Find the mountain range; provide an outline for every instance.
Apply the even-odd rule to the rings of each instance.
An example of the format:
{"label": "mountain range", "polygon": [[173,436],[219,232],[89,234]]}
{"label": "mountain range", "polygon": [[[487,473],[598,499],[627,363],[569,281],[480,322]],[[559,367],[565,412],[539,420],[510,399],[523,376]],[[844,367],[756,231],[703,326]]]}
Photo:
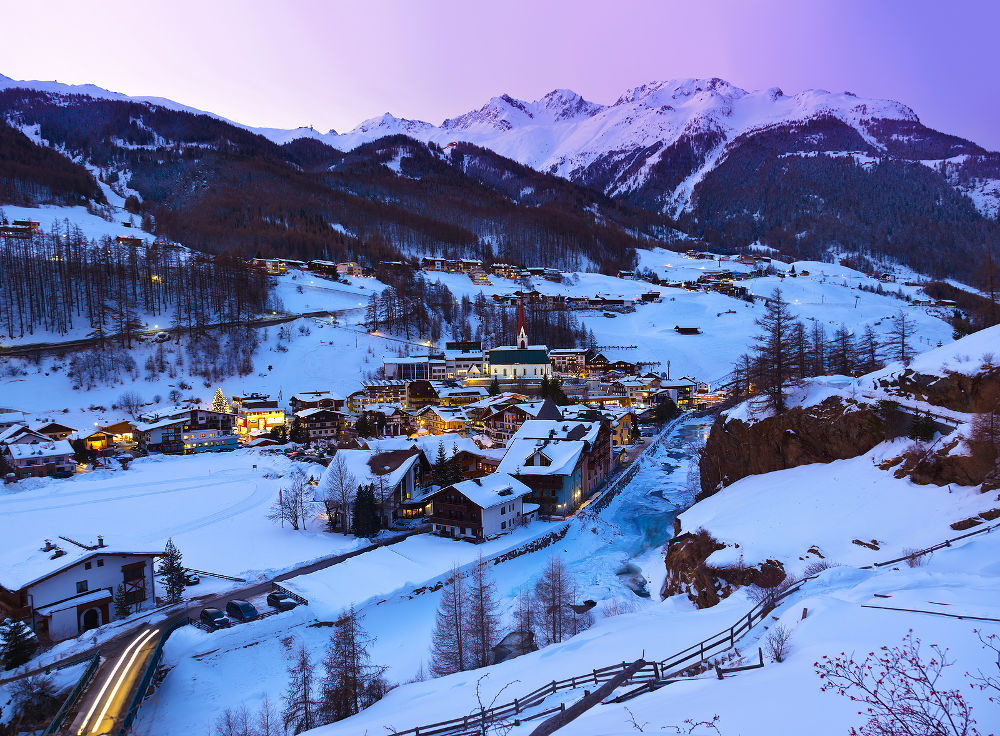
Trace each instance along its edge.
{"label": "mountain range", "polygon": [[[593,190],[635,212],[641,210],[663,217],[659,232],[680,231],[724,250],[760,243],[797,256],[817,257],[832,249],[896,258],[934,275],[970,276],[983,243],[995,239],[1000,208],[1000,156],[970,141],[925,127],[913,110],[898,102],[816,90],[787,95],[777,88],[749,92],[720,79],[684,79],[645,84],[625,91],[612,105],[594,103],[569,90],[558,89],[531,103],[500,94],[478,109],[433,124],[387,114],[365,121],[347,133],[248,127],[211,115],[221,124],[261,136],[277,146],[322,146],[331,168],[348,155],[389,136],[427,144],[426,150],[449,155],[467,144],[533,170]],[[50,82],[19,82],[0,76],[0,90],[31,89],[43,95],[87,95],[91,98],[149,106],[178,113],[210,115],[162,98],[130,98],[89,85],[79,87]],[[27,123],[10,107],[0,111],[9,121]]]}

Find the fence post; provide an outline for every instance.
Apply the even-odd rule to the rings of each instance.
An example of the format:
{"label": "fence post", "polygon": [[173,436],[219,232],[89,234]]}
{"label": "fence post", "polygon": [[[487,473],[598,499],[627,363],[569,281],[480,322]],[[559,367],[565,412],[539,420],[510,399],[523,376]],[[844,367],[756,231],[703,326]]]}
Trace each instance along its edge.
{"label": "fence post", "polygon": [[704,661],[704,641],[699,642],[700,659]]}
{"label": "fence post", "polygon": [[514,699],[515,713],[519,713],[519,703],[517,698]]}
{"label": "fence post", "polygon": [[593,671],[593,677],[595,684],[598,683],[598,678],[597,673],[595,668]]}
{"label": "fence post", "polygon": [[659,678],[659,666],[657,662],[653,662],[653,666],[654,680],[658,680]]}

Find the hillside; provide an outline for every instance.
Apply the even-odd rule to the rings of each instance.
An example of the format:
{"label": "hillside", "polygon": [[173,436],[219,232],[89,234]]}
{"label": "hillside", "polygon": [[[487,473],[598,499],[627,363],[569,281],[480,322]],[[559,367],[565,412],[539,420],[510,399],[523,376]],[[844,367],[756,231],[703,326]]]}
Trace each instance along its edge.
{"label": "hillside", "polygon": [[283,146],[218,118],[143,102],[10,89],[0,92],[0,118],[33,135],[32,140],[46,154],[35,167],[15,171],[19,189],[37,191],[36,205],[58,201],[42,185],[70,164],[51,152],[58,151],[87,166],[109,184],[134,196],[155,233],[207,251],[307,259],[359,259],[371,264],[415,253],[446,253],[457,256],[509,258],[549,266],[602,268],[610,272],[633,265],[635,247],[672,234],[668,218],[614,201],[598,192],[534,170],[473,146],[445,154],[435,146],[404,138],[390,138],[345,154],[317,142],[296,141]]}

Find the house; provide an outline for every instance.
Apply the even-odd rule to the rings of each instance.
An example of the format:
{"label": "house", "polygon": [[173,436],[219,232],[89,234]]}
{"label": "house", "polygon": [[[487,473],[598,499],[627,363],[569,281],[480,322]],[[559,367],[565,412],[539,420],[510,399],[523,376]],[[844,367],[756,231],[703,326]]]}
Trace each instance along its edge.
{"label": "house", "polygon": [[407,381],[408,380],[433,380],[444,379],[447,375],[447,363],[444,355],[435,355],[429,354],[425,356],[402,356],[384,359],[383,370],[386,379]]}
{"label": "house", "polygon": [[192,454],[234,450],[239,448],[239,439],[233,431],[234,418],[232,414],[204,409],[178,409],[164,413],[144,416],[135,424],[136,442],[143,450],[168,454]]}
{"label": "house", "polygon": [[462,481],[442,488],[429,494],[426,499],[431,504],[427,516],[434,532],[451,537],[484,540],[512,531],[530,519],[538,509],[537,505],[524,503],[524,498],[531,493],[531,488],[507,474],[498,472],[484,477]]}
{"label": "house", "polygon": [[307,266],[309,270],[319,274],[326,275],[337,276],[339,272],[338,264],[334,262],[323,260],[313,260],[308,262]]}
{"label": "house", "polygon": [[471,377],[478,377],[482,375],[484,369],[485,357],[481,342],[475,341],[454,341],[445,343],[445,350],[443,356],[445,363],[445,374],[447,378],[459,380]]}
{"label": "house", "polygon": [[478,402],[489,394],[483,386],[464,386],[452,381],[446,382],[435,382],[434,389],[439,401],[442,406],[464,406]]}
{"label": "house", "polygon": [[252,398],[246,397],[237,405],[236,426],[236,432],[241,435],[255,435],[267,432],[286,423],[285,413],[278,403],[267,398]]}
{"label": "house", "polygon": [[483,419],[484,432],[494,444],[504,444],[517,432],[524,423],[530,419],[560,420],[562,416],[559,409],[551,399],[547,398],[541,401],[504,405]]}
{"label": "house", "polygon": [[437,403],[439,399],[435,383],[428,380],[417,380],[406,382],[404,388],[403,401],[394,403],[405,405],[405,407],[412,411]]}
{"label": "house", "polygon": [[98,430],[83,438],[83,442],[86,449],[95,452],[102,452],[114,448],[114,438],[112,434],[102,430]]}
{"label": "house", "polygon": [[401,408],[395,405],[370,404],[366,406],[363,412],[371,426],[377,427],[380,435],[392,437],[400,436],[405,434],[411,422],[411,417]]}
{"label": "house", "polygon": [[269,259],[255,258],[250,262],[253,266],[262,270],[271,275],[282,275],[287,273],[287,265],[285,261],[278,259]]}
{"label": "house", "polygon": [[434,435],[450,433],[458,433],[463,434],[467,431],[469,421],[466,413],[462,407],[450,407],[432,405],[423,407],[416,415],[418,431]]}
{"label": "house", "polygon": [[7,473],[12,474],[18,480],[29,477],[53,476],[74,473],[77,465],[73,459],[74,450],[67,440],[55,440],[30,431],[0,446],[0,456],[7,468]]}
{"label": "house", "polygon": [[[374,485],[376,502],[378,504],[381,527],[387,528],[402,515],[403,503],[410,503],[416,498],[418,486],[417,481],[421,451],[415,448],[382,451],[367,449],[338,449],[320,481],[320,488],[333,487],[333,473],[341,458],[346,470],[359,486],[370,484]],[[337,514],[349,514],[349,509],[336,509]]]}
{"label": "house", "polygon": [[[508,450],[498,468],[498,472],[508,472],[517,477],[526,476],[525,482],[538,491],[555,489],[557,493],[539,494],[535,498],[550,513],[568,514],[593,494],[610,474],[614,463],[613,459],[610,423],[604,420],[590,422],[534,419],[526,421],[510,440]],[[577,442],[582,443],[578,457],[576,453]],[[544,479],[544,476],[558,476],[558,480]],[[579,479],[575,476],[579,464]]]}
{"label": "house", "polygon": [[294,416],[305,431],[309,441],[320,440],[335,440],[339,433],[344,420],[344,414],[329,408],[319,407],[314,407],[297,411]]}
{"label": "house", "polygon": [[497,347],[489,351],[489,363],[487,373],[489,377],[508,383],[521,380],[532,382],[540,382],[543,377],[551,375],[551,367],[548,355],[548,348],[544,345],[529,345],[523,299],[518,304],[518,321],[516,345]]}
{"label": "house", "polygon": [[290,397],[289,404],[293,414],[305,409],[314,408],[329,408],[339,412],[346,408],[346,398],[340,395],[330,391],[320,390],[297,393]]}
{"label": "house", "polygon": [[0,549],[0,618],[9,617],[28,622],[41,640],[54,642],[77,636],[84,632],[110,622],[113,617],[112,597],[118,586],[124,586],[125,592],[136,611],[152,608],[155,604],[153,561],[163,551],[141,551],[129,548],[114,548],[106,545],[99,535],[95,544],[86,544],[63,538],[65,544],[57,545],[48,540],[40,549]]}
{"label": "house", "polygon": [[337,273],[344,275],[355,277],[362,277],[364,274],[364,269],[358,264],[354,262],[345,262],[343,263],[338,263],[336,266]]}
{"label": "house", "polygon": [[489,268],[491,274],[503,278],[511,279],[515,280],[521,278],[523,270],[520,266],[504,263],[494,263]]}
{"label": "house", "polygon": [[50,422],[34,430],[48,437],[53,440],[64,440],[76,433],[77,429],[55,422]]}
{"label": "house", "polygon": [[407,382],[402,380],[362,381],[362,387],[365,394],[365,404],[393,404],[402,406],[406,402]]}
{"label": "house", "polygon": [[562,408],[563,418],[591,422],[607,421],[610,426],[613,445],[619,447],[634,445],[640,439],[640,430],[636,412],[632,409],[608,405],[597,407],[586,404],[573,404]]}
{"label": "house", "polygon": [[0,431],[1,431],[15,425],[26,425],[25,414],[20,411],[6,411],[4,412],[0,412]]}
{"label": "house", "polygon": [[557,373],[581,375],[586,372],[587,357],[588,351],[586,348],[572,348],[568,349],[554,349],[549,351],[549,357],[551,365],[553,371]]}
{"label": "house", "polygon": [[477,285],[490,285],[491,282],[486,271],[481,266],[477,266],[469,270],[468,274],[472,282]]}

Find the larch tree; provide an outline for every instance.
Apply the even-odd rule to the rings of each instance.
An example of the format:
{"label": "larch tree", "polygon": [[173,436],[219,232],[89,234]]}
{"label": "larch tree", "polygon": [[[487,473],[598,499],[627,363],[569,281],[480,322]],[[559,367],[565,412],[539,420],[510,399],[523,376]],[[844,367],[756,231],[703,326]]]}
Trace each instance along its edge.
{"label": "larch tree", "polygon": [[373,641],[364,629],[361,617],[352,606],[343,616],[335,622],[335,631],[328,643],[323,663],[325,673],[321,685],[321,711],[324,722],[334,722],[355,714],[382,698],[389,688],[384,676],[385,668],[371,664],[369,649]]}
{"label": "larch tree", "polygon": [[492,663],[493,648],[499,640],[500,626],[499,606],[495,584],[489,572],[487,563],[481,554],[470,572],[467,588],[467,604],[465,610],[465,639],[469,655],[469,668],[485,667]]}
{"label": "larch tree", "polygon": [[284,696],[282,718],[285,730],[297,734],[311,729],[319,725],[316,697],[315,666],[305,645],[301,643],[293,652],[287,668],[288,682]]}
{"label": "larch tree", "polygon": [[542,575],[535,585],[533,598],[535,613],[541,645],[547,645],[562,641],[568,634],[566,630],[568,604],[571,602],[571,588],[566,569],[561,557],[553,554],[546,563]]}
{"label": "larch tree", "polygon": [[757,336],[753,351],[755,377],[759,392],[763,395],[766,406],[776,412],[782,412],[786,409],[785,394],[795,381],[795,355],[791,345],[791,340],[794,320],[780,289],[775,289],[768,299],[764,313],[755,322],[762,332]]}
{"label": "larch tree", "polygon": [[915,328],[913,320],[901,310],[892,319],[886,344],[886,348],[891,359],[907,364],[913,356],[912,340]]}
{"label": "larch tree", "polygon": [[443,586],[432,635],[430,672],[436,677],[450,674],[468,669],[467,645],[465,639],[465,621],[466,587],[462,572],[455,566],[448,582]]}

